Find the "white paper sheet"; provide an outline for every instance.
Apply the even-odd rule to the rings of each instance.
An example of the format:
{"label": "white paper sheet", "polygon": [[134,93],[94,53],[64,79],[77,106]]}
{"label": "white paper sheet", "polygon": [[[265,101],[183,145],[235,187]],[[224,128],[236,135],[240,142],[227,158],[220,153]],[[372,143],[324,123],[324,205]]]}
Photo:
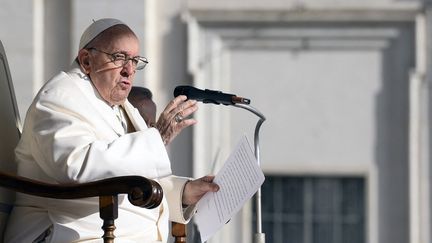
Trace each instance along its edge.
{"label": "white paper sheet", "polygon": [[207,193],[197,204],[197,212],[195,216],[195,221],[200,231],[202,243],[206,241],[225,225],[243,206],[254,194],[264,182],[264,174],[259,166],[246,137],[244,136],[229,157],[219,172],[215,177],[214,182],[220,186],[220,190],[214,193],[212,192]]}

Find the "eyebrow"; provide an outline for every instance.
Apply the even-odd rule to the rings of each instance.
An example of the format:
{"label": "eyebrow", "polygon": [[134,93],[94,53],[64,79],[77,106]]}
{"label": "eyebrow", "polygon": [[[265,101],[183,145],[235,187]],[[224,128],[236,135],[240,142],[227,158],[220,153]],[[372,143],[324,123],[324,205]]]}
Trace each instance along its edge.
{"label": "eyebrow", "polygon": [[136,58],[140,58],[142,56],[138,55],[134,56],[129,55],[126,51],[116,51],[112,53],[110,53],[114,55],[115,54],[123,54],[128,57]]}

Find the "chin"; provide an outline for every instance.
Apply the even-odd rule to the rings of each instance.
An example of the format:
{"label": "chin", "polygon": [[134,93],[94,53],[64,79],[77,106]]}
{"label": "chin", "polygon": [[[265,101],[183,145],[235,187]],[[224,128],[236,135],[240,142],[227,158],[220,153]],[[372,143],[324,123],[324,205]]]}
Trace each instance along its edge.
{"label": "chin", "polygon": [[129,87],[125,89],[117,89],[112,91],[110,98],[111,103],[115,104],[116,105],[123,104],[127,98],[131,89],[131,87]]}
{"label": "chin", "polygon": [[127,95],[125,96],[118,97],[113,97],[110,102],[111,104],[115,105],[119,105],[123,104],[126,100],[127,99]]}

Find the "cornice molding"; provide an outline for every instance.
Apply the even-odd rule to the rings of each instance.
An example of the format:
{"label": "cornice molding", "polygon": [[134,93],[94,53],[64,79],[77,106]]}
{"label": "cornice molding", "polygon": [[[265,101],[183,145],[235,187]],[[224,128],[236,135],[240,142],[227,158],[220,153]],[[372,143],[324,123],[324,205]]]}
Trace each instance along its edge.
{"label": "cornice molding", "polygon": [[224,9],[189,9],[187,15],[192,17],[199,22],[206,23],[236,22],[253,23],[262,23],[275,22],[279,23],[290,22],[314,22],[318,21],[323,22],[343,22],[347,21],[352,22],[389,21],[391,22],[406,21],[414,21],[418,13],[423,11],[424,8],[420,5],[409,5],[402,7],[393,7],[389,6],[380,8],[365,7],[357,8],[308,8],[274,9],[255,10],[255,9],[248,10]]}

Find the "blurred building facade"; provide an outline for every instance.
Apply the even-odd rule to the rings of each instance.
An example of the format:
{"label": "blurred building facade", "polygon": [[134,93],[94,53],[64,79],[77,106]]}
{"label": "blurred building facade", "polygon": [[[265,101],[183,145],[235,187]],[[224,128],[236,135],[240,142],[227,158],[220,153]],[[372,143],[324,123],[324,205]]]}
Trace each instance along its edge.
{"label": "blurred building facade", "polygon": [[[0,38],[6,48],[22,119],[33,97],[44,82],[59,71],[67,69],[76,55],[80,35],[93,19],[112,17],[121,19],[130,25],[141,39],[142,54],[151,62],[136,78],[135,84],[150,87],[160,111],[171,98],[173,89],[180,84],[225,91],[250,98],[253,105],[267,117],[261,129],[261,166],[266,176],[263,192],[263,229],[269,243],[339,243],[351,242],[366,243],[414,243],[431,242],[430,163],[432,129],[430,125],[431,98],[429,94],[431,79],[432,14],[429,1],[415,0],[218,0],[185,0],[179,1],[157,0],[73,0],[69,1],[47,0],[0,0]],[[252,144],[256,118],[248,112],[232,107],[201,104],[196,116],[198,124],[181,135],[169,148],[174,172],[180,175],[197,177],[216,172],[244,133]],[[208,242],[250,243],[255,230],[254,204],[250,203]]]}

